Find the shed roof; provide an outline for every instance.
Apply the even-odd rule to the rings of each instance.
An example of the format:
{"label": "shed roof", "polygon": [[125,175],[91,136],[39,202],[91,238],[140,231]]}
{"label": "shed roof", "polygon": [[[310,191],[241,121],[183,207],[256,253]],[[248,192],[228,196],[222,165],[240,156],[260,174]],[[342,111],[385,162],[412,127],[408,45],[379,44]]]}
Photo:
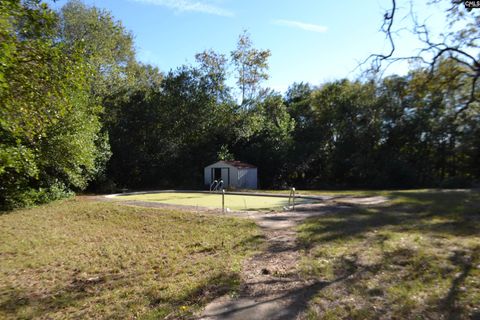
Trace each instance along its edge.
{"label": "shed roof", "polygon": [[224,164],[235,167],[240,169],[249,168],[257,168],[256,166],[243,162],[235,160],[231,161],[225,161],[221,160],[223,161],[219,161],[209,166],[214,166],[218,164]]}
{"label": "shed roof", "polygon": [[223,162],[235,167],[240,168],[256,168],[256,166],[243,162],[234,160],[235,161],[223,161]]}

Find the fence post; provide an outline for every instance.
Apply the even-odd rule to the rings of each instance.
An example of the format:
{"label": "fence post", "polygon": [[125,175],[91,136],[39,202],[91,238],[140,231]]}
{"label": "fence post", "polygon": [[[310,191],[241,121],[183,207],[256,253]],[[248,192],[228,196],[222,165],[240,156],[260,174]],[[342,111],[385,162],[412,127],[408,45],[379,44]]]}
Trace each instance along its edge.
{"label": "fence post", "polygon": [[225,189],[222,189],[222,214],[225,214],[225,208],[224,203],[225,205],[224,199],[225,193]]}
{"label": "fence post", "polygon": [[292,210],[295,211],[295,187],[292,187],[293,197],[293,202],[292,200],[293,206]]}

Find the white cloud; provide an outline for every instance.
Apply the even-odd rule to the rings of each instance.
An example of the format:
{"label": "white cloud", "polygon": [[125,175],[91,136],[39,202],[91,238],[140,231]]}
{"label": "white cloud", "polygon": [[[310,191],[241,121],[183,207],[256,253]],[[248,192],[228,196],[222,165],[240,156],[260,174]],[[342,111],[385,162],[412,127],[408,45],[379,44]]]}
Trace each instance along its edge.
{"label": "white cloud", "polygon": [[231,11],[224,9],[220,7],[203,1],[187,0],[132,0],[132,1],[145,3],[155,5],[166,7],[174,10],[180,12],[185,12],[189,11],[205,13],[215,15],[229,17],[235,15]]}
{"label": "white cloud", "polygon": [[277,19],[279,20],[274,20],[273,23],[277,25],[281,25],[289,27],[296,28],[308,31],[320,33],[323,33],[327,31],[327,27],[319,25],[301,22],[299,21],[287,20]]}

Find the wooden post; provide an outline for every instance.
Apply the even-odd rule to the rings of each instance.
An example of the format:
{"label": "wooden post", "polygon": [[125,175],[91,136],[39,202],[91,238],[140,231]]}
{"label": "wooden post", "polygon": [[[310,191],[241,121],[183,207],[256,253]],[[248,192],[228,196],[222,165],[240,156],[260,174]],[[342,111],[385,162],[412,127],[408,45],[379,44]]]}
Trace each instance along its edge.
{"label": "wooden post", "polygon": [[293,206],[292,210],[295,211],[295,187],[292,187],[293,197],[293,202],[292,200]]}
{"label": "wooden post", "polygon": [[224,199],[225,193],[225,189],[222,189],[222,214],[225,214],[225,207],[224,203],[225,205]]}

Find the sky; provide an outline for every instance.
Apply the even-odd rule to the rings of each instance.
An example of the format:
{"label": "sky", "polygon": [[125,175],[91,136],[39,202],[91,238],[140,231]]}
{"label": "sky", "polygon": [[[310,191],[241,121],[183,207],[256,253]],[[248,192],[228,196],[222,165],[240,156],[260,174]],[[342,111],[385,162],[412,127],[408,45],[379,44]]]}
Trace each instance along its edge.
{"label": "sky", "polygon": [[[293,82],[308,82],[314,85],[343,78],[355,78],[359,73],[358,64],[372,53],[388,52],[390,47],[385,35],[380,30],[386,10],[390,9],[391,0],[350,0],[338,1],[316,0],[83,0],[84,3],[108,10],[134,35],[137,57],[140,61],[157,66],[162,71],[167,72],[184,64],[195,64],[195,54],[207,49],[228,55],[235,47],[239,36],[245,29],[249,33],[255,47],[259,49],[269,49],[272,55],[269,60],[269,78],[265,85],[283,93]],[[415,9],[421,21],[427,19],[433,30],[440,33],[443,26],[442,8],[435,6],[426,7],[421,1],[417,1]],[[398,36],[397,42],[398,54],[412,55],[421,45],[407,31],[401,31]],[[410,7],[409,1],[398,0],[399,18],[403,18],[409,11]],[[387,72],[402,74],[406,73],[408,66],[404,64],[396,64]],[[399,19],[398,29],[409,21]],[[60,0],[55,3],[56,8],[64,4],[66,0]]]}

